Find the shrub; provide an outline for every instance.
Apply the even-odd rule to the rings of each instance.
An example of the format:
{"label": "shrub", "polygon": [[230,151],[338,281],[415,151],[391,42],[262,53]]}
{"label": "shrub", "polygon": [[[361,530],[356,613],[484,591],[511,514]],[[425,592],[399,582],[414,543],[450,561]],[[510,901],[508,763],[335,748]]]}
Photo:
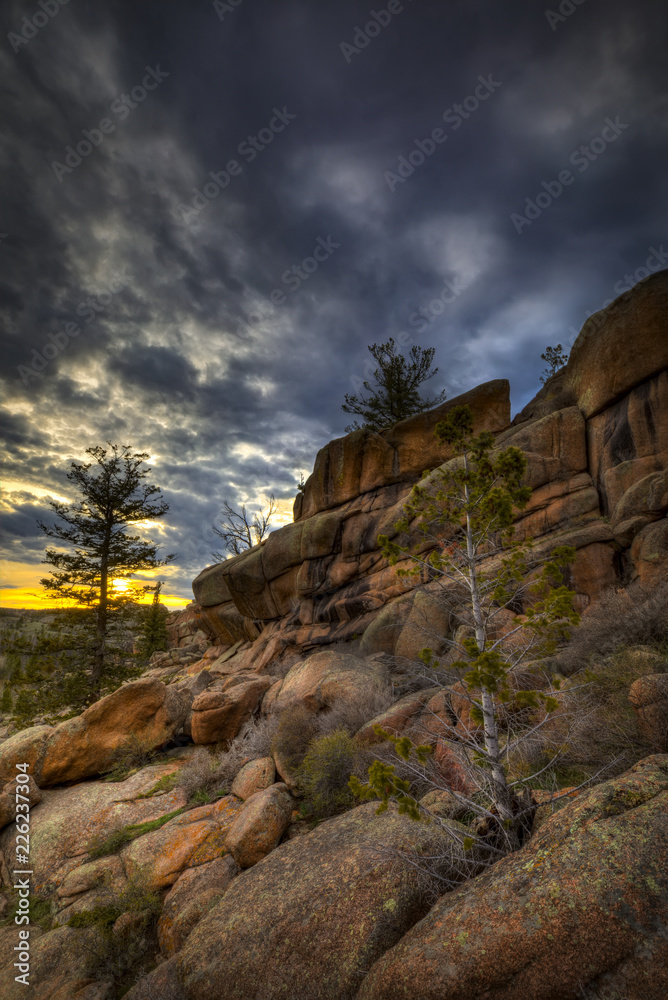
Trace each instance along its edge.
{"label": "shrub", "polygon": [[540,771],[540,780],[530,783],[534,787],[557,788],[605,779],[622,773],[653,750],[641,736],[635,714],[628,700],[629,689],[635,680],[648,674],[668,671],[668,659],[649,646],[635,647],[619,647],[614,653],[603,656],[589,655],[589,665],[575,673],[564,683],[562,701],[559,708],[524,749],[524,758],[516,757],[512,763],[514,775],[519,778],[532,771]]}
{"label": "shrub", "polygon": [[394,700],[390,687],[373,687],[368,689],[354,699],[341,699],[336,701],[326,710],[320,713],[317,718],[319,731],[324,734],[344,730],[351,735],[355,734],[368,722],[388,709],[392,704]]}
{"label": "shrub", "polygon": [[177,777],[177,787],[183,790],[189,801],[191,801],[203,792],[210,794],[224,784],[225,779],[219,772],[218,761],[215,755],[203,748],[198,748],[190,759],[180,770]]}
{"label": "shrub", "polygon": [[286,707],[276,721],[276,730],[271,744],[272,750],[286,765],[291,770],[296,770],[301,764],[308,750],[312,740],[320,734],[319,721],[318,716],[300,704]]}
{"label": "shrub", "polygon": [[122,911],[118,905],[109,904],[107,905],[99,905],[88,911],[82,911],[71,916],[67,923],[68,926],[79,929],[91,927],[95,927],[102,933],[110,929],[121,914]]}
{"label": "shrub", "polygon": [[116,752],[112,766],[107,773],[106,781],[122,781],[136,771],[150,764],[157,757],[157,752],[152,742],[136,733],[131,733],[124,743]]}
{"label": "shrub", "polygon": [[240,732],[230,743],[225,751],[216,754],[199,747],[188,762],[180,771],[176,779],[176,785],[184,790],[189,800],[203,805],[211,801],[218,795],[228,793],[231,783],[245,761],[270,756],[273,735],[276,729],[276,720],[263,718],[249,720]]}
{"label": "shrub", "polygon": [[[90,934],[81,940],[81,946],[84,953],[84,973],[98,982],[111,983],[117,988],[126,985],[130,973],[139,971],[140,964],[157,945],[155,939],[155,924],[161,908],[160,896],[146,889],[144,877],[140,873],[129,880],[125,888],[119,892],[108,891],[107,901],[91,910],[75,914],[68,920],[68,927],[94,930],[95,934]],[[125,913],[137,916],[125,930],[115,929],[116,920]]]}
{"label": "shrub", "polygon": [[272,743],[278,724],[275,718],[258,717],[250,720],[243,726],[239,734],[230,743],[226,750],[219,755],[218,759],[220,772],[230,783],[238,772],[245,761],[270,756],[272,751]]}
{"label": "shrub", "polygon": [[589,667],[571,680],[588,682],[586,687],[575,693],[585,711],[572,746],[565,755],[564,762],[581,766],[589,772],[597,767],[606,767],[606,778],[624,771],[653,750],[640,734],[636,715],[628,700],[629,687],[643,675],[668,671],[668,656],[665,660],[648,647],[620,647],[611,655],[590,658]]}
{"label": "shrub", "polygon": [[362,777],[368,764],[365,754],[351,735],[343,728],[330,733],[322,735],[312,740],[296,773],[299,785],[305,796],[306,804],[318,817],[326,817],[350,807],[354,804],[354,797],[348,783],[352,774]]}
{"label": "shrub", "polygon": [[634,584],[625,591],[610,591],[603,595],[597,603],[587,611],[580,623],[573,631],[571,640],[557,657],[559,668],[565,673],[569,674],[585,666],[592,656],[610,654],[623,647],[648,644],[664,649],[668,643],[668,581],[651,590]]}

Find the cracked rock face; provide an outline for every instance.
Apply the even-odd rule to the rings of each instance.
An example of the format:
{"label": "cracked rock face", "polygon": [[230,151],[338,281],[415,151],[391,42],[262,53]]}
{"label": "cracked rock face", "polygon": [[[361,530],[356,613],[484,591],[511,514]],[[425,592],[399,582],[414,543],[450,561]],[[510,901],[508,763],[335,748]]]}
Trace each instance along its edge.
{"label": "cracked rock face", "polygon": [[358,994],[360,1000],[396,1000],[418,996],[423,1000],[465,1000],[483,996],[492,1000],[564,1000],[575,997],[580,984],[615,990],[633,1000],[649,1000],[668,994],[668,891],[665,878],[668,843],[668,756],[658,755],[644,759],[625,774],[597,786],[558,811],[520,852],[502,859],[491,870],[443,897],[429,913],[375,964]]}
{"label": "cracked rock face", "polygon": [[250,997],[346,1000],[355,996],[364,975],[376,959],[427,911],[422,889],[402,873],[391,856],[380,860],[373,850],[381,844],[393,849],[425,841],[430,834],[427,827],[397,814],[394,808],[377,817],[375,803],[368,803],[323,823],[310,833],[283,844],[232,883],[219,904],[197,925],[176,961],[176,974],[187,1000],[208,1000],[223,995],[229,1000],[246,1000]]}

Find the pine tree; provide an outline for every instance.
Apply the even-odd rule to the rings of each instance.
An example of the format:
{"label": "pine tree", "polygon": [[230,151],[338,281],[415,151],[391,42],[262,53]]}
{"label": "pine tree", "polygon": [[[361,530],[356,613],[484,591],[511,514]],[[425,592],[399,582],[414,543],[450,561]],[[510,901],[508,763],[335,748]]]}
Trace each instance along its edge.
{"label": "pine tree", "polygon": [[8,715],[12,710],[13,701],[11,688],[8,682],[6,683],[3,692],[2,699],[0,702],[0,712],[5,715]]}
{"label": "pine tree", "polygon": [[568,361],[568,354],[564,352],[561,344],[557,344],[556,347],[548,346],[545,352],[541,354],[541,359],[545,361],[548,367],[544,369],[540,377],[540,381],[544,384],[554,375],[564,367]]}
{"label": "pine tree", "polygon": [[[75,549],[73,553],[49,548],[43,561],[56,567],[51,576],[40,580],[49,597],[61,599],[75,599],[78,605],[95,609],[95,638],[89,682],[91,700],[98,695],[105,671],[107,638],[111,621],[139,595],[148,592],[152,587],[135,585],[129,595],[113,591],[113,581],[129,578],[132,574],[163,566],[176,557],[172,554],[163,559],[157,558],[157,545],[136,535],[127,535],[127,526],[162,517],[170,507],[162,499],[159,487],[142,483],[152,470],[142,467],[148,453],[132,453],[130,446],[120,446],[109,443],[109,451],[99,446],[87,450],[93,461],[83,464],[73,462],[67,477],[77,490],[80,499],[70,504],[53,500],[50,504],[60,523],[49,525],[39,522],[40,528],[50,537]],[[96,463],[97,475],[91,471]]]}
{"label": "pine tree", "polygon": [[147,659],[156,651],[165,651],[168,647],[168,636],[166,622],[168,611],[160,602],[160,596],[164,581],[158,581],[155,587],[152,603],[144,620],[139,643],[139,655]]}
{"label": "pine tree", "polygon": [[423,349],[417,346],[411,348],[408,360],[396,351],[394,339],[390,338],[386,343],[370,345],[368,349],[378,364],[371,379],[363,382],[362,387],[369,396],[346,394],[342,408],[346,413],[359,415],[362,419],[361,423],[357,421],[347,427],[346,432],[362,428],[378,431],[406,418],[433,408],[445,400],[446,394],[442,392],[431,399],[422,397],[418,387],[438,373],[438,367],[430,371],[435,352],[434,348]]}
{"label": "pine tree", "polygon": [[[395,529],[400,534],[417,532],[420,542],[410,547],[380,535],[379,545],[392,566],[406,560],[409,567],[397,569],[398,575],[413,575],[440,586],[441,598],[464,630],[442,638],[443,644],[461,658],[450,665],[450,674],[457,679],[473,730],[466,726],[453,708],[452,724],[444,723],[447,739],[484,773],[487,799],[466,802],[474,812],[497,826],[507,850],[519,847],[523,811],[516,795],[518,782],[508,781],[508,762],[523,735],[501,740],[499,714],[542,708],[545,719],[558,705],[554,690],[517,690],[512,671],[528,658],[537,659],[552,652],[578,618],[572,607],[573,594],[561,581],[563,571],[575,556],[573,548],[557,547],[537,575],[530,543],[518,545],[513,541],[515,515],[525,507],[532,492],[522,484],[527,466],[526,457],[515,447],[493,452],[494,437],[486,431],[474,438],[472,414],[468,406],[456,406],[437,427],[437,435],[456,455],[414,488]],[[409,782],[396,776],[393,766],[376,761],[371,767],[367,786],[353,782],[356,792],[367,797],[379,796],[383,806],[391,799],[398,802],[401,810],[418,818],[421,810],[409,794]],[[413,746],[408,738],[392,739],[399,757],[407,762],[413,756],[423,765],[430,751],[427,746]],[[498,636],[499,614],[509,608],[522,609],[508,633]],[[428,668],[440,665],[431,648],[425,647],[419,657]]]}

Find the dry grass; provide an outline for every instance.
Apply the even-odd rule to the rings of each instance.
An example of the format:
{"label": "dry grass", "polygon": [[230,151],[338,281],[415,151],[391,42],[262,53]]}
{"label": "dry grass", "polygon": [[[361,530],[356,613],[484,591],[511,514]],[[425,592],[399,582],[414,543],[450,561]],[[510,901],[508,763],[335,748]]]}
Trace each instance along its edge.
{"label": "dry grass", "polygon": [[198,748],[190,759],[180,770],[176,782],[176,787],[182,790],[189,801],[196,797],[202,798],[226,789],[228,780],[226,774],[221,774],[217,756],[204,748]]}
{"label": "dry grass", "polygon": [[606,656],[623,647],[649,645],[668,650],[668,581],[658,587],[646,590],[640,586],[631,586],[625,591],[609,591],[584,615],[580,624],[574,630],[570,641],[557,657],[558,668],[565,674],[571,674],[586,666],[592,656]]}
{"label": "dry grass", "polygon": [[371,720],[391,707],[395,699],[389,687],[378,688],[373,686],[354,699],[341,699],[337,701],[318,715],[318,725],[320,733],[325,734],[332,733],[339,730],[344,730],[352,736]]}
{"label": "dry grass", "polygon": [[276,729],[276,721],[272,719],[258,718],[247,722],[239,734],[222,753],[213,753],[203,748],[198,748],[191,759],[180,771],[176,780],[176,786],[184,790],[189,800],[204,802],[209,801],[218,794],[226,793],[239,770],[246,761],[263,757],[270,756],[273,736]]}

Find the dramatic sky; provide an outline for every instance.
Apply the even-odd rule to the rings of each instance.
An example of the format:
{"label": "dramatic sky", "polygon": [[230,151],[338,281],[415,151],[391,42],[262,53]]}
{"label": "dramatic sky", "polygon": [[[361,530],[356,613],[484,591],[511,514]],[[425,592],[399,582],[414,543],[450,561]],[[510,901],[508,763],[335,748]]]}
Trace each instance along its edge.
{"label": "dramatic sky", "polygon": [[16,607],[34,604],[46,541],[35,522],[49,516],[48,498],[74,499],[66,472],[91,447],[113,441],[150,453],[152,473],[171,509],[154,538],[180,558],[165,575],[172,604],[191,600],[190,581],[211,559],[213,523],[222,501],[258,503],[275,492],[287,521],[300,471],[308,476],[318,449],[345,430],[342,398],[364,379],[368,345],[392,337],[405,348],[434,346],[439,373],[426,387],[453,396],[490,378],[510,378],[514,412],[536,393],[547,344],[571,345],[585,318],[650,271],[667,266],[668,114],[666,46],[668,7],[663,0],[562,0],[546,10],[546,0],[380,0],[375,6],[355,0],[134,0],[3,0],[0,39],[1,76],[0,299],[3,351],[1,423],[4,453],[3,601]]}

